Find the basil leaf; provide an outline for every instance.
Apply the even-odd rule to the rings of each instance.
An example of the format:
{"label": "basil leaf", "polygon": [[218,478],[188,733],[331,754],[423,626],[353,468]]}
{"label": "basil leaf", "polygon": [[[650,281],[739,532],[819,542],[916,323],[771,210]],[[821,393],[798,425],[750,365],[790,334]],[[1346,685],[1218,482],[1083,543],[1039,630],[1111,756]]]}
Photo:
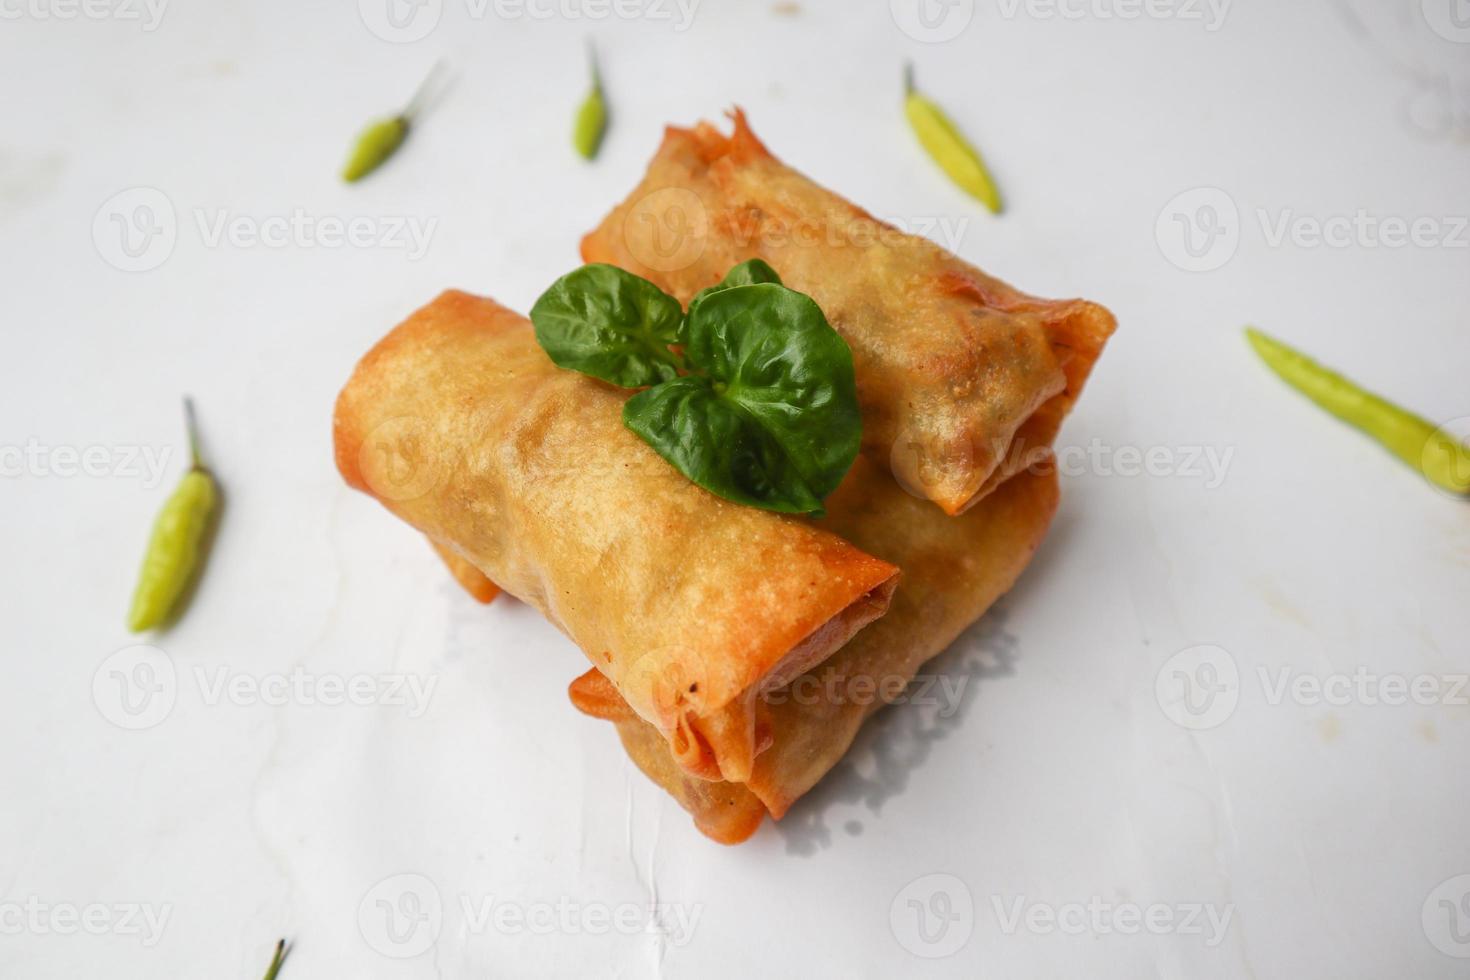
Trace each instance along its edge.
{"label": "basil leaf", "polygon": [[536,302],[530,313],[538,342],[556,364],[623,387],[642,387],[677,377],[681,361],[668,345],[677,343],[683,312],[678,302],[650,282],[609,264],[588,264],[558,279]]}
{"label": "basil leaf", "polygon": [[760,259],[752,259],[732,267],[719,284],[704,289],[697,293],[691,301],[689,307],[691,313],[696,303],[709,295],[736,286],[763,283],[774,283],[780,285],[782,281],[776,271],[768,264]]}
{"label": "basil leaf", "polygon": [[719,496],[741,504],[792,514],[821,513],[822,505],[774,437],[731,402],[716,394],[713,383],[703,377],[686,376],[661,384],[637,394],[624,404],[623,417],[625,425],[692,481]]}
{"label": "basil leaf", "polygon": [[624,407],[624,423],[692,481],[726,499],[784,513],[821,513],[821,499],[837,487],[858,454],[861,432],[851,352],[811,298],[772,282],[722,288],[692,305],[681,334],[687,362],[704,376],[678,378],[634,397]]}

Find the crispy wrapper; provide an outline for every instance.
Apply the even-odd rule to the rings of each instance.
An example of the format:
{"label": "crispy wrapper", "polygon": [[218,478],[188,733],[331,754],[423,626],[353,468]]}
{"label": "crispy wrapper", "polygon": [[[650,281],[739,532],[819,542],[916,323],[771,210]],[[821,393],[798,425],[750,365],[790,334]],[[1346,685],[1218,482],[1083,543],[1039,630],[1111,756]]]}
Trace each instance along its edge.
{"label": "crispy wrapper", "polygon": [[489,604],[501,591],[488,577],[470,562],[448,547],[431,540],[431,545],[444,562],[451,574],[470,596],[479,602]]}
{"label": "crispy wrapper", "polygon": [[820,523],[861,547],[898,564],[904,571],[887,616],[859,634],[830,660],[760,700],[757,715],[769,747],[758,755],[748,780],[710,782],[690,775],[672,762],[667,745],[626,704],[603,676],[592,670],[573,682],[569,691],[574,704],[585,713],[616,722],[624,746],[638,766],[692,814],[699,830],[720,843],[739,843],[755,832],[766,813],[778,819],[831,769],[849,748],[864,718],[898,695],[924,662],[943,650],[1017,580],[1040,542],[1056,508],[1058,493],[1055,468],[1044,466],[1013,476],[962,517],[950,518],[903,491],[875,465],[861,461],[828,503],[828,517]]}
{"label": "crispy wrapper", "polygon": [[334,420],[336,462],[345,479],[475,568],[505,591],[537,608],[576,643],[634,711],[661,733],[681,768],[708,778],[748,779],[759,744],[754,707],[761,690],[782,685],[824,660],[888,607],[898,569],[803,521],[727,502],[692,484],[623,426],[620,412],[627,393],[553,365],[538,345],[529,321],[489,300],[450,290],[397,326],[364,357],[338,399]]}
{"label": "crispy wrapper", "polygon": [[670,127],[642,182],[581,242],[584,261],[615,264],[649,279],[686,304],[697,291],[718,282],[733,265],[757,257],[770,263],[788,286],[813,297],[853,350],[864,429],[864,451],[913,491],[931,499],[949,514],[961,513],[1049,448],[1116,322],[1105,308],[1085,301],[1044,301],[1021,293],[923,238],[902,233],[790,168],[769,153],[737,109],[731,136],[704,122],[692,129]]}

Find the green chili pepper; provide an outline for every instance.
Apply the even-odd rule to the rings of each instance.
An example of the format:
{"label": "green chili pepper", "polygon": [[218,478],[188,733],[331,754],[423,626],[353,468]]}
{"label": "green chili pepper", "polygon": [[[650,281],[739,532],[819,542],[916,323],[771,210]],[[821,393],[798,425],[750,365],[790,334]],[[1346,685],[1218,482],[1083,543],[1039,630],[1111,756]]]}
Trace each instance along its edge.
{"label": "green chili pepper", "polygon": [[405,109],[396,115],[375,121],[367,126],[358,136],[342,175],[345,181],[354,182],[373,172],[389,159],[404,143],[420,108],[422,100],[431,82],[441,70],[444,62],[438,62],[423,81]]}
{"label": "green chili pepper", "polygon": [[191,400],[184,401],[190,444],[192,467],[156,517],[127,620],[127,627],[135,633],[158,626],[168,619],[197,567],[203,542],[217,503],[217,490],[212,476],[199,460],[197,434]]}
{"label": "green chili pepper", "polygon": [[284,938],[279,940],[275,948],[275,951],[264,980],[276,980],[285,958],[286,950],[286,942]]}
{"label": "green chili pepper", "polygon": [[354,182],[369,174],[389,159],[405,140],[411,127],[408,117],[401,115],[373,122],[359,136],[342,176],[345,181]]}
{"label": "green chili pepper", "polygon": [[592,88],[578,109],[575,119],[573,137],[574,147],[581,156],[588,160],[594,159],[600,147],[607,124],[607,109],[595,52],[589,45]]}
{"label": "green chili pepper", "polygon": [[999,191],[980,154],[965,138],[940,106],[918,92],[914,85],[912,63],[905,67],[905,112],[909,122],[921,144],[931,157],[957,185],[983,203],[992,213],[999,214],[1003,207]]}
{"label": "green chili pepper", "polygon": [[1430,422],[1360,387],[1348,379],[1256,329],[1247,327],[1246,336],[1256,352],[1275,373],[1328,412],[1364,431],[1436,485],[1458,494],[1470,494],[1470,449]]}

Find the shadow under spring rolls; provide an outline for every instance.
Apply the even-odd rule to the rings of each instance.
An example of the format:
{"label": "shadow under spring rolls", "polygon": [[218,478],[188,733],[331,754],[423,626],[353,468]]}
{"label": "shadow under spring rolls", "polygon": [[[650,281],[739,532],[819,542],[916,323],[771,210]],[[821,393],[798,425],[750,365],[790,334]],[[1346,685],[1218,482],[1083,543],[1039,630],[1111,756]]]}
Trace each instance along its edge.
{"label": "shadow under spring rolls", "polygon": [[951,518],[902,490],[877,466],[861,459],[828,503],[828,516],[820,525],[902,567],[903,575],[886,616],[862,632],[827,661],[761,700],[758,712],[771,733],[771,745],[757,757],[749,779],[712,782],[692,777],[673,762],[666,743],[626,705],[606,679],[592,670],[570,685],[571,700],[585,713],[615,722],[625,749],[639,767],[690,812],[701,832],[721,843],[739,843],[755,832],[767,813],[778,819],[840,761],[866,718],[902,693],[923,663],[944,650],[1018,579],[1043,537],[1058,504],[1058,485],[1054,466],[1043,465],[1010,478],[962,517]]}

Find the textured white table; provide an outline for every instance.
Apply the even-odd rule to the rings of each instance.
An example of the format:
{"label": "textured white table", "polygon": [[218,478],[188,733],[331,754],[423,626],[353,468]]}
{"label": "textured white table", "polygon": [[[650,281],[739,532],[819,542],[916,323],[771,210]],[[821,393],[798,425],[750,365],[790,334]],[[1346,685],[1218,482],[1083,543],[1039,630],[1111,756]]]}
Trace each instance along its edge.
{"label": "textured white table", "polygon": [[[1470,415],[1470,233],[1470,18],[1464,2],[957,1],[920,19],[909,3],[728,3],[619,5],[644,16],[592,18],[598,7],[432,0],[390,24],[380,0],[325,4],[1,2],[0,453],[6,630],[0,766],[0,972],[14,977],[258,977],[278,935],[297,943],[283,977],[733,976],[1454,977],[1470,971],[1470,690],[1470,512],[1284,388],[1253,360],[1238,331],[1255,321],[1440,421]],[[1122,325],[1061,441],[1072,459],[1056,526],[1018,589],[941,662],[959,697],[886,713],[841,768],[787,819],[736,850],[712,845],[627,762],[609,727],[575,714],[563,694],[582,657],[524,606],[470,603],[413,533],[340,482],[330,459],[329,409],[354,360],[402,315],[451,284],[522,307],[576,261],[576,238],[635,182],[665,123],[710,116],[737,101],[777,154],[881,215],[929,232],[1027,291],[1104,301]],[[120,623],[149,521],[183,468],[178,394],[193,392],[228,504],[206,579],[183,625],[155,640],[168,660],[138,660]],[[988,151],[1012,208],[1000,221],[971,206],[919,156],[898,109],[903,59]],[[459,78],[386,171],[353,188],[334,178],[356,126],[399,103],[441,54]],[[601,161],[584,166],[566,146],[589,34],[598,39],[615,120]],[[334,244],[332,223],[357,218],[359,245]]]}

